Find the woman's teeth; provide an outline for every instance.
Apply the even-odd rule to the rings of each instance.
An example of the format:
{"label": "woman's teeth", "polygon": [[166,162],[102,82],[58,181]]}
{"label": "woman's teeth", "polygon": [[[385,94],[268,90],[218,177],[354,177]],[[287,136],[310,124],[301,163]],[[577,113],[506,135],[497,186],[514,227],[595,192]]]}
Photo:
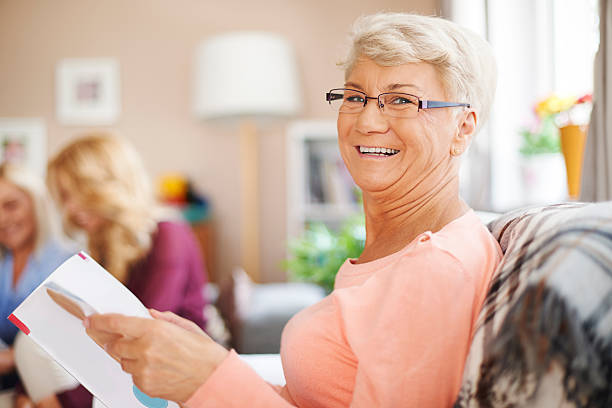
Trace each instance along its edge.
{"label": "woman's teeth", "polygon": [[382,156],[391,156],[396,154],[400,151],[399,150],[382,147],[371,147],[359,146],[359,149],[360,153],[364,154]]}

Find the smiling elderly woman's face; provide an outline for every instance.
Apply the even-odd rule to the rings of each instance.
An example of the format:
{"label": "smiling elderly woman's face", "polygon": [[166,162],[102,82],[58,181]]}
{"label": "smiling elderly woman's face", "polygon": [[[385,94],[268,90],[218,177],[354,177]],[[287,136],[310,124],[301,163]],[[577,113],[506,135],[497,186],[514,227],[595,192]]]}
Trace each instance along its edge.
{"label": "smiling elderly woman's face", "polygon": [[[433,184],[458,172],[458,163],[450,152],[469,113],[460,108],[442,108],[421,110],[414,118],[403,118],[389,117],[378,108],[374,100],[370,100],[360,113],[339,113],[338,123],[339,146],[343,158],[355,182],[366,192],[383,191],[391,187],[399,187],[398,191],[412,191],[417,187],[425,192],[434,188]],[[362,91],[370,97],[375,97],[384,92],[397,92],[413,94],[423,99],[442,101],[448,100],[442,83],[434,66],[426,63],[409,63],[398,66],[381,66],[366,58],[361,58],[356,63],[346,80],[345,87]],[[392,149],[399,152],[391,155],[371,154],[363,151],[363,147]],[[427,177],[432,173],[436,173],[438,177]]]}

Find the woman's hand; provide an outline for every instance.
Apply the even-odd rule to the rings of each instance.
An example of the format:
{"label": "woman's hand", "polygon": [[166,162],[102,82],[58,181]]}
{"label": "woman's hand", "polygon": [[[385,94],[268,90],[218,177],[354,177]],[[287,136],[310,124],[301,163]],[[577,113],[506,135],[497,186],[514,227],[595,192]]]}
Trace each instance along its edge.
{"label": "woman's hand", "polygon": [[149,309],[149,312],[153,318],[166,321],[170,323],[174,324],[188,331],[206,336],[207,335],[198,325],[191,321],[187,319],[181,317],[169,311],[163,312],[158,311],[154,309]]}
{"label": "woman's hand", "polygon": [[152,312],[152,316],[161,318],[146,319],[115,314],[102,314],[90,316],[84,320],[88,335],[98,343],[107,342],[102,345],[108,353],[120,363],[123,370],[132,375],[134,384],[147,395],[183,403],[189,399],[193,394],[208,378],[219,364],[224,360],[228,353],[226,349],[216,343],[200,330],[196,332],[176,316],[176,318],[160,312],[156,315]]}
{"label": "woman's hand", "polygon": [[14,354],[12,347],[0,351],[0,375],[8,373],[12,371],[15,367]]}

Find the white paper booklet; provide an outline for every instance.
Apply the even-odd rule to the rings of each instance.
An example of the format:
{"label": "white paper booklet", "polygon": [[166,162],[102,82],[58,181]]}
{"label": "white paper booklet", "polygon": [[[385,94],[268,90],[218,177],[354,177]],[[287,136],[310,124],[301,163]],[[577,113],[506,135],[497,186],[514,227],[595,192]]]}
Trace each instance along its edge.
{"label": "white paper booklet", "polygon": [[135,387],[129,374],[123,372],[119,363],[112,358],[86,334],[81,318],[94,313],[120,313],[126,315],[150,318],[148,311],[132,293],[84,252],[80,252],[66,261],[57,269],[17,307],[9,319],[39,345],[108,408],[179,408],[176,403],[157,398],[148,397]]}

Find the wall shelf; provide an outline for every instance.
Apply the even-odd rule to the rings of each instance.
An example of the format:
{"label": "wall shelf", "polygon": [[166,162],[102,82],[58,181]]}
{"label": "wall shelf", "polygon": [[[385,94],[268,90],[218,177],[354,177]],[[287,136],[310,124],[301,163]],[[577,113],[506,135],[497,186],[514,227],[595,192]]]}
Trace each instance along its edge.
{"label": "wall shelf", "polygon": [[338,148],[336,121],[318,121],[296,121],[288,127],[287,154],[287,235],[289,239],[300,236],[307,225],[312,222],[322,222],[332,229],[337,229],[346,218],[361,211],[356,194],[357,189],[341,158]]}

